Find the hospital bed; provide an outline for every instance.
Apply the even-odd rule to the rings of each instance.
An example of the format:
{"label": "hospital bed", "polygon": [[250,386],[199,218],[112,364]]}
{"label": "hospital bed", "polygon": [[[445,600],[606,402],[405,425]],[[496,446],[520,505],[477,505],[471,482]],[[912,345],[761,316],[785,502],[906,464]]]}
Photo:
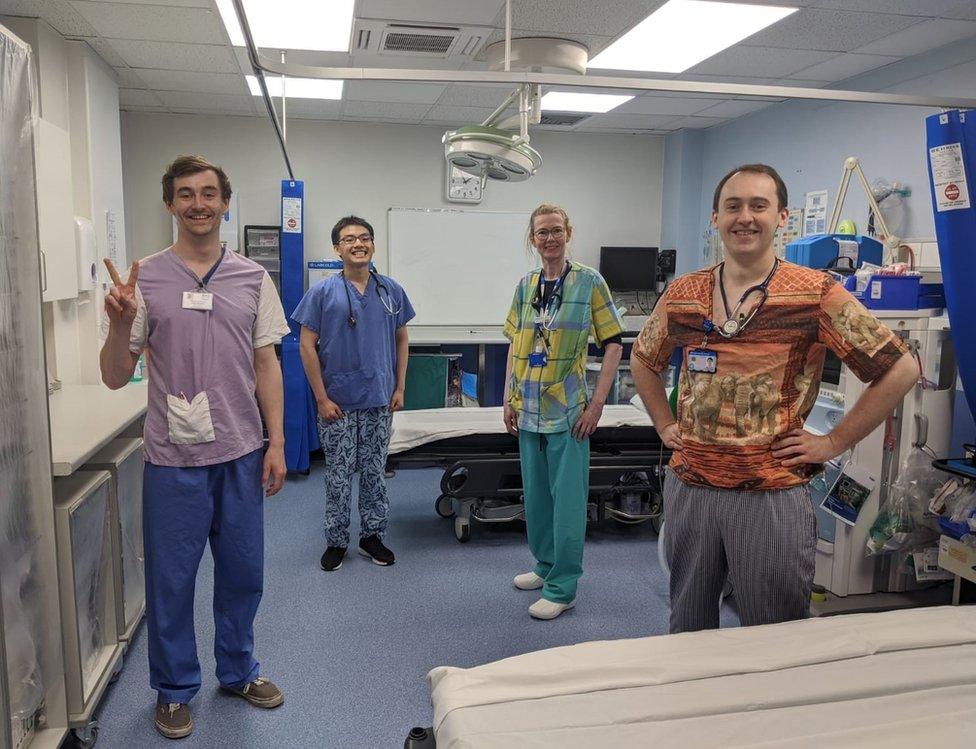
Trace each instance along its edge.
{"label": "hospital bed", "polygon": [[[489,523],[507,522],[523,517],[522,489],[517,438],[505,432],[501,407],[449,408],[398,412],[394,414],[387,469],[392,472],[400,469],[436,466],[444,469],[434,509],[444,518],[454,518],[455,537],[462,542],[469,540],[473,520]],[[646,412],[633,404],[605,406],[596,432],[591,437],[589,517],[595,520],[611,517],[626,523],[650,521],[657,527],[662,511],[660,488],[663,468],[670,458],[670,452],[660,441]]]}
{"label": "hospital bed", "polygon": [[830,747],[836,749],[936,746],[944,749],[976,746],[976,608],[941,607],[822,618],[772,625],[579,644],[530,653],[471,668],[436,667],[428,675],[433,707],[433,727],[413,730],[405,745],[414,749],[538,749],[553,747],[568,749],[659,747]]}

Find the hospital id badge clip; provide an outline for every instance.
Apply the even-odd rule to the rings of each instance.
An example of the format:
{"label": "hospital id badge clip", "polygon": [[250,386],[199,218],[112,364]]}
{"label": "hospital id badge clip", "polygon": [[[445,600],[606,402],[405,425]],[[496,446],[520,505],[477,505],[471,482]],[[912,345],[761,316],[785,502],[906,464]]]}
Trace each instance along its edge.
{"label": "hospital id badge clip", "polygon": [[182,297],[182,309],[203,310],[209,311],[213,309],[213,294],[203,290],[197,290],[193,291],[184,291]]}
{"label": "hospital id badge clip", "polygon": [[705,373],[714,374],[717,370],[717,365],[718,353],[712,350],[703,348],[698,348],[688,351],[688,371],[694,373]]}
{"label": "hospital id badge clip", "polygon": [[536,351],[529,354],[529,363],[530,367],[544,367],[547,363],[547,355],[545,351]]}

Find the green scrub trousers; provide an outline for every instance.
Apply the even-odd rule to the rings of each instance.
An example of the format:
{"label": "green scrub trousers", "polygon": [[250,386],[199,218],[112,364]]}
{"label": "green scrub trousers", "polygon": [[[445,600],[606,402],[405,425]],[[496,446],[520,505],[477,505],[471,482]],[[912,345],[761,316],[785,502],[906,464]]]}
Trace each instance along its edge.
{"label": "green scrub trousers", "polygon": [[582,573],[583,546],[586,527],[590,450],[589,437],[579,442],[567,431],[543,434],[519,429],[520,457],[528,541],[529,547],[537,562],[534,571],[544,582],[542,598],[558,603],[569,603],[575,599],[578,580]]}

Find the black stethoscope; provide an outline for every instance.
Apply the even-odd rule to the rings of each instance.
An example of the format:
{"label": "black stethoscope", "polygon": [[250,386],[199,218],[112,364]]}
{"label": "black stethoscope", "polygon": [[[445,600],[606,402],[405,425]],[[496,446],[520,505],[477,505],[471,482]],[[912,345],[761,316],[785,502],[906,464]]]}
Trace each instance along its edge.
{"label": "black stethoscope", "polygon": [[[773,267],[761,283],[751,286],[744,291],[734,309],[730,310],[724,285],[724,262],[719,265],[719,286],[724,308],[727,318],[721,326],[715,326],[710,319],[705,321],[706,334],[715,330],[725,338],[732,338],[742,332],[753,319],[768,299],[768,286],[779,265],[779,258],[775,258]],[[740,309],[749,296],[756,293],[760,295],[758,301],[747,316],[740,313]]]}
{"label": "black stethoscope", "polygon": [[[388,288],[380,279],[378,275],[375,271],[369,270],[370,276],[374,281],[374,287],[386,313],[391,316],[395,316],[400,313],[401,307],[395,304]],[[357,320],[354,310],[352,298],[349,288],[349,284],[344,277],[344,272],[340,271],[342,278],[346,296],[349,314],[347,320],[347,324],[351,329],[357,326]],[[386,298],[384,299],[382,291],[386,293]]]}
{"label": "black stethoscope", "polygon": [[541,318],[541,327],[547,330],[552,330],[551,326],[556,314],[562,303],[562,287],[572,267],[570,262],[566,261],[564,270],[554,285],[547,302],[543,308],[543,293],[544,273],[541,269],[533,299],[532,306]]}

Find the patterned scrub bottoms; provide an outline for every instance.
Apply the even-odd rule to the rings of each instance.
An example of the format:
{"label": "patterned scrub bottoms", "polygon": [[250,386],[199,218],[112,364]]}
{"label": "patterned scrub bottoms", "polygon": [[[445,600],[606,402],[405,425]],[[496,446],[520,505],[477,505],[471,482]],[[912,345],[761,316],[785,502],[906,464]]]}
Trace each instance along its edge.
{"label": "patterned scrub bottoms", "polygon": [[359,508],[361,523],[361,538],[376,534],[382,539],[386,531],[389,503],[384,476],[385,465],[391,432],[392,413],[388,406],[346,411],[341,419],[329,422],[319,418],[319,434],[326,461],[326,506],[325,529],[327,545],[344,548],[348,547],[352,480],[353,473],[359,473]]}

